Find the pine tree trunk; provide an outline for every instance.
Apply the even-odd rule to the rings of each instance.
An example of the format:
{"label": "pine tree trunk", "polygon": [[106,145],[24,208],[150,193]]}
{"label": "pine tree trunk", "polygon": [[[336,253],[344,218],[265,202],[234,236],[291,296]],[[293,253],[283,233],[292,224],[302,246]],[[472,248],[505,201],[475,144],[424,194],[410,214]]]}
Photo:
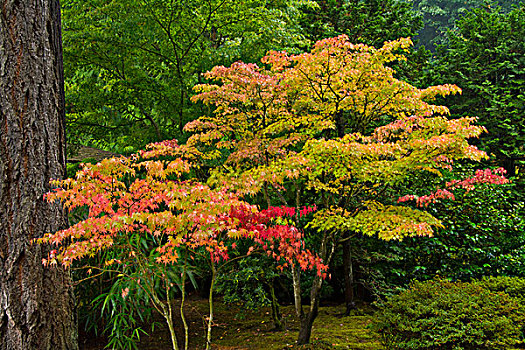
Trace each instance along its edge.
{"label": "pine tree trunk", "polygon": [[46,248],[31,243],[32,239],[65,226],[65,217],[60,207],[43,202],[43,194],[50,189],[49,180],[53,178],[63,178],[65,171],[65,119],[61,38],[60,31],[60,8],[58,0],[3,0],[0,9],[0,350],[49,350],[78,349],[74,301],[69,274],[61,268],[44,268],[41,259],[47,255]]}

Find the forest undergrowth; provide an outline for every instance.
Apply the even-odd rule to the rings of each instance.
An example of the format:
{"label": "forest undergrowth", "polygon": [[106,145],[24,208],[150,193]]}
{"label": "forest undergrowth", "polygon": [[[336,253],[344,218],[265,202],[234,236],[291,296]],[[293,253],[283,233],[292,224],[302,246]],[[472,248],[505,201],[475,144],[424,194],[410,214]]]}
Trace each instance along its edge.
{"label": "forest undergrowth", "polygon": [[[281,310],[285,324],[285,331],[273,331],[270,307],[263,307],[258,310],[245,310],[232,304],[226,304],[219,300],[216,304],[216,319],[213,332],[214,336],[212,349],[219,350],[238,350],[251,349],[255,350],[308,349],[340,349],[373,350],[385,349],[380,342],[380,336],[368,328],[372,320],[374,310],[369,304],[361,304],[348,316],[344,316],[345,304],[337,305],[322,304],[313,330],[311,344],[300,346],[295,345],[299,328],[299,323],[295,314],[293,305],[282,306]],[[206,300],[194,294],[186,300],[185,314],[190,328],[190,340],[189,349],[194,350],[205,349],[205,319],[208,306]],[[144,325],[143,329],[149,334],[142,336],[138,345],[139,350],[155,350],[170,349],[171,343],[168,328],[159,316],[153,332],[150,325]],[[103,350],[106,344],[105,339],[81,333],[80,350]],[[182,338],[182,324],[177,314],[174,320]]]}

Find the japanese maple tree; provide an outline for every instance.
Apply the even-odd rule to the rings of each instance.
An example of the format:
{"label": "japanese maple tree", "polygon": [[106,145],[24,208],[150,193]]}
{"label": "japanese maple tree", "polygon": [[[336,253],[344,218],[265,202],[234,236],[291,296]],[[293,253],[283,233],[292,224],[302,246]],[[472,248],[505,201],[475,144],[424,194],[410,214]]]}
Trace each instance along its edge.
{"label": "japanese maple tree", "polygon": [[[58,264],[69,266],[76,260],[91,256],[101,250],[111,250],[119,254],[115,257],[92,268],[115,272],[122,277],[125,273],[123,267],[133,265],[138,274],[128,277],[137,279],[137,284],[148,294],[155,309],[165,318],[170,331],[173,349],[178,349],[178,343],[173,324],[172,294],[173,284],[168,277],[170,264],[184,265],[198,254],[206,256],[212,272],[212,281],[210,289],[210,312],[208,320],[207,349],[211,344],[211,327],[213,320],[213,289],[216,273],[229,259],[236,246],[235,240],[248,239],[252,244],[248,253],[258,250],[278,260],[282,269],[291,263],[305,269],[315,268],[320,276],[326,268],[319,258],[303,247],[301,241],[302,232],[292,226],[278,223],[275,219],[293,211],[273,208],[262,211],[241,199],[237,193],[227,188],[215,189],[196,181],[192,177],[194,150],[188,146],[180,146],[174,141],[166,141],[150,145],[148,149],[128,158],[123,157],[107,159],[95,165],[86,165],[77,173],[76,178],[53,182],[58,188],[45,196],[48,201],[60,200],[69,211],[82,206],[88,209],[87,218],[66,229],[46,234],[39,242],[56,246],[44,260],[44,264]],[[182,308],[184,300],[184,279],[181,287],[183,295],[181,306],[181,315],[185,324]],[[188,348],[188,330],[186,325],[184,348]],[[163,286],[164,291],[159,294],[158,284]],[[123,298],[130,290],[122,290]]]}
{"label": "japanese maple tree", "polygon": [[[461,92],[456,85],[442,85],[419,89],[394,77],[394,70],[387,65],[391,62],[405,59],[401,52],[411,45],[410,38],[387,42],[379,49],[361,44],[351,44],[344,35],[319,41],[310,52],[299,55],[289,55],[284,52],[270,52],[262,60],[263,66],[239,62],[229,67],[216,67],[205,76],[221,83],[199,85],[194,99],[216,107],[213,113],[186,125],[186,130],[196,132],[187,143],[199,150],[204,158],[225,160],[212,173],[210,183],[232,186],[247,194],[263,193],[268,205],[277,202],[287,206],[291,203],[298,209],[304,202],[315,202],[319,209],[307,226],[321,235],[318,253],[324,264],[329,265],[337,245],[347,240],[350,234],[359,233],[385,239],[401,239],[406,236],[431,235],[440,222],[426,211],[403,205],[393,194],[415,174],[426,173],[438,178],[457,160],[479,161],[487,155],[468,143],[468,139],[478,137],[485,129],[473,124],[475,118],[447,119],[448,108],[428,103],[436,97]],[[310,310],[305,314],[301,304],[299,271],[292,266],[296,310],[302,321],[298,344],[308,343],[313,322],[317,315],[322,277],[315,278],[312,285]]]}

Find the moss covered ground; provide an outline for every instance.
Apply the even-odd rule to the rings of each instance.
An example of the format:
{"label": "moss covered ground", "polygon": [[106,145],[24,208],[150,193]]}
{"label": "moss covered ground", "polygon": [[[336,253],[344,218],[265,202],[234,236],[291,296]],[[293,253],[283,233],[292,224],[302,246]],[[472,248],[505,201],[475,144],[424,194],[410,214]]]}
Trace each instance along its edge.
{"label": "moss covered ground", "polygon": [[[373,310],[367,305],[363,304],[349,316],[342,316],[345,306],[321,306],[319,315],[314,324],[311,341],[311,345],[301,347],[294,345],[299,329],[299,323],[295,316],[293,306],[285,306],[281,309],[286,327],[284,331],[273,331],[270,308],[262,308],[256,311],[247,311],[233,305],[225,305],[218,300],[215,305],[215,320],[213,330],[213,349],[220,350],[263,349],[268,350],[293,349],[352,349],[373,350],[384,349],[379,340],[379,336],[368,328],[372,318]],[[186,317],[190,326],[190,349],[203,349],[205,342],[204,319],[207,314],[207,301],[196,298],[187,302],[185,309]],[[142,336],[138,348],[142,350],[162,350],[171,348],[169,333],[163,323],[159,323],[158,327],[147,336]],[[104,349],[104,340],[88,336],[83,338],[79,349],[84,350]],[[179,338],[182,339],[182,327],[179,323]],[[147,325],[143,329],[150,330]]]}
{"label": "moss covered ground", "polygon": [[[217,349],[260,349],[277,350],[289,348],[300,348],[294,345],[299,329],[299,323],[295,316],[293,306],[286,306],[282,310],[287,330],[280,332],[271,331],[273,326],[269,310],[262,309],[257,312],[243,312],[230,308],[224,308],[219,316],[223,316],[215,330],[215,342]],[[304,349],[383,349],[379,341],[379,337],[368,328],[371,318],[371,309],[365,306],[351,316],[345,317],[341,315],[344,310],[344,306],[325,306],[320,309],[319,315],[314,324],[311,341],[313,345],[300,347]]]}

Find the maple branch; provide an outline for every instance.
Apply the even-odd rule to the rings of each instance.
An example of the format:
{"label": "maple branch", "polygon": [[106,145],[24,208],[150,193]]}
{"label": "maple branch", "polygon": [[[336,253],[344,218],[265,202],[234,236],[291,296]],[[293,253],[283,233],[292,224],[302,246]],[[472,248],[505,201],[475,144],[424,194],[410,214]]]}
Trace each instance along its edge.
{"label": "maple branch", "polygon": [[299,72],[303,74],[303,75],[306,79],[309,85],[312,89],[314,93],[318,96],[319,100],[323,102],[324,98],[322,94],[316,90],[313,84],[313,80],[311,79],[310,78],[307,73],[302,70],[301,68],[297,67],[296,68]]}
{"label": "maple branch", "polygon": [[263,187],[263,191],[264,197],[267,203],[267,208],[270,208],[271,206],[271,204],[268,192],[268,185],[266,181],[265,180]]}
{"label": "maple branch", "polygon": [[345,237],[341,236],[337,241],[337,245],[339,245],[347,241],[348,241],[353,238],[356,237],[356,233],[355,233],[352,235],[349,234],[349,235]]}
{"label": "maple branch", "polygon": [[288,206],[288,204],[286,200],[282,194],[276,186],[276,185],[272,183],[272,187],[273,187],[277,195],[281,201],[285,206]]}
{"label": "maple branch", "polygon": [[[112,272],[117,273],[121,273],[120,271],[116,270],[112,270],[104,269],[96,266],[92,266],[86,265],[80,268],[75,268],[71,270],[73,270],[88,269],[86,270],[95,269],[102,271],[98,273],[82,279],[74,281],[73,284],[75,286],[80,284],[85,281],[101,276],[106,273]],[[129,277],[129,276],[122,273],[127,277]]]}
{"label": "maple branch", "polygon": [[295,220],[296,222],[296,226],[299,226],[299,222],[300,214],[299,210],[300,206],[301,189],[299,185],[298,181],[293,181],[294,184],[296,188],[296,194],[295,199],[296,211],[297,211]]}
{"label": "maple branch", "polygon": [[[385,107],[393,101],[395,97],[405,91],[400,88],[392,94],[386,99],[383,100],[385,100],[382,106],[376,108],[372,107],[371,110],[378,112],[382,111]],[[377,102],[376,106],[379,105],[382,99],[378,99]],[[399,113],[399,111],[396,111],[396,113]]]}

